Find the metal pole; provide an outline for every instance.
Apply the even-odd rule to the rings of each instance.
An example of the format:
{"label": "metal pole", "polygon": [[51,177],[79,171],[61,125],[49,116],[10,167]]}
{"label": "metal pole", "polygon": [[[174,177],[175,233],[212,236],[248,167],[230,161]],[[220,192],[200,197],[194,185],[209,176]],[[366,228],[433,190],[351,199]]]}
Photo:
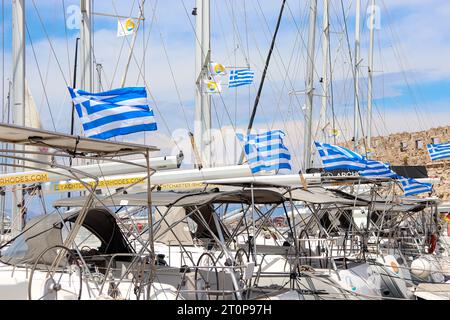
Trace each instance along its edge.
{"label": "metal pole", "polygon": [[145,0],[141,1],[140,9],[140,13],[139,15],[137,27],[133,35],[132,43],[131,44],[127,61],[121,84],[122,89],[125,85],[129,68],[133,54],[134,49],[141,21],[143,21],[144,16],[143,15],[143,10],[145,2]]}
{"label": "metal pole", "polygon": [[304,135],[305,139],[304,146],[304,161],[303,168],[305,171],[312,166],[312,159],[311,155],[312,147],[312,123],[313,107],[314,85],[314,66],[315,44],[316,27],[317,9],[317,0],[311,0],[310,7],[309,29],[308,44],[308,53],[306,89],[306,95],[307,93],[306,101],[305,120]]}
{"label": "metal pole", "polygon": [[368,99],[367,122],[367,147],[370,151],[371,148],[372,122],[373,86],[373,72],[374,40],[375,18],[376,11],[375,13],[375,0],[371,0],[371,4],[370,27],[370,34],[369,57],[368,81]]}
{"label": "metal pole", "polygon": [[[74,90],[76,87],[77,83],[77,79],[78,51],[79,42],[80,38],[76,38],[75,54],[74,61],[74,62],[73,83],[72,83]],[[74,133],[74,127],[75,109],[75,105],[73,101],[72,102],[71,121],[71,125],[70,134],[73,135]],[[72,156],[69,159],[69,166],[72,166],[73,160]],[[72,197],[71,196],[71,192],[68,192],[68,198]]]}
{"label": "metal pole", "polygon": [[252,183],[251,186],[251,190],[252,204],[251,202],[252,210],[252,232],[253,250],[253,254],[255,265],[256,266],[258,265],[257,261],[256,242],[256,233],[255,216],[255,212],[254,193],[254,187]]}
{"label": "metal pole", "polygon": [[353,146],[355,151],[357,151],[359,138],[359,116],[360,112],[359,95],[359,76],[360,78],[359,66],[361,58],[360,57],[360,41],[361,31],[360,27],[361,13],[361,0],[356,0],[356,12],[355,35],[355,62],[354,69],[355,67],[354,90],[354,123],[353,127],[354,131],[353,136]]}
{"label": "metal pole", "polygon": [[1,187],[0,190],[0,195],[1,199],[0,206],[1,213],[0,230],[0,235],[4,235],[5,231],[4,229],[5,225],[5,205],[6,199],[5,195],[6,195],[4,187]]}
{"label": "metal pole", "polygon": [[[286,1],[287,0],[283,0],[283,1],[278,18],[274,34],[272,40],[268,55],[266,59],[265,65],[262,76],[261,80],[255,100],[252,112],[247,130],[247,135],[249,134],[253,126],[254,121],[256,114],[265,80],[272,53],[273,51],[277,35],[281,22],[282,17]],[[240,157],[239,164],[242,164],[244,159],[245,154],[243,150]]]}
{"label": "metal pole", "polygon": [[81,21],[81,37],[82,48],[81,53],[82,61],[81,85],[82,89],[92,93],[92,83],[93,85],[92,70],[92,50],[91,27],[91,0],[80,0],[81,14],[82,14]]}
{"label": "metal pole", "polygon": [[[219,218],[217,214],[213,213],[213,218],[217,232],[218,233],[220,242],[223,248],[223,253],[228,255],[231,259],[232,258],[227,249],[222,227],[219,222]],[[237,300],[242,300],[242,296],[240,290],[236,277],[236,274],[233,272],[230,273],[233,285],[236,292]]]}
{"label": "metal pole", "polygon": [[294,212],[295,206],[292,199],[292,192],[291,188],[288,189],[289,193],[289,200],[291,209],[291,213],[292,225],[293,226],[292,230],[292,234],[294,242],[295,255],[296,257],[294,267],[294,273],[297,274],[297,270],[299,270],[299,247],[298,249],[299,244],[299,240],[297,236],[296,229],[296,225]]}
{"label": "metal pole", "polygon": [[[12,30],[13,54],[13,61],[12,65],[13,69],[13,114],[14,124],[21,126],[24,126],[25,122],[25,13],[24,0],[13,0]],[[21,220],[19,207],[23,202],[23,195],[21,190],[17,191],[15,186],[13,189],[11,221],[11,234],[13,237],[20,233],[21,229]],[[24,150],[23,146],[15,146],[15,149]],[[17,165],[20,166],[24,162],[18,162]],[[16,168],[15,171],[20,171],[21,169]]]}
{"label": "metal pole", "polygon": [[[80,38],[76,38],[75,54],[74,61],[74,62],[73,83],[72,84],[73,88],[76,88],[77,84],[77,68],[78,54],[78,50],[79,42]],[[75,110],[75,106],[73,102],[72,103],[72,108],[71,121],[71,125],[70,134],[73,135],[74,133],[74,124]],[[70,158],[70,165],[72,165],[72,158]]]}
{"label": "metal pole", "polygon": [[319,122],[319,128],[322,132],[322,141],[327,142],[326,125],[326,115],[328,96],[328,71],[329,41],[330,37],[329,30],[329,0],[324,0],[323,7],[324,5],[323,14],[323,34],[322,57],[323,61],[322,78],[322,95],[321,108]]}
{"label": "metal pole", "polygon": [[154,250],[154,241],[153,226],[152,205],[152,193],[150,177],[151,177],[150,158],[150,157],[148,150],[145,154],[146,161],[147,167],[147,195],[148,217],[148,222],[149,236],[150,248],[153,255],[154,255],[155,251]]}
{"label": "metal pole", "polygon": [[210,0],[196,0],[197,7],[196,14],[196,61],[195,65],[196,85],[196,98],[195,102],[196,106],[195,112],[194,135],[194,139],[198,150],[202,159],[202,163],[204,167],[210,167],[211,163],[210,145],[211,141],[211,98],[209,94],[204,94],[202,89],[204,80],[210,63]]}

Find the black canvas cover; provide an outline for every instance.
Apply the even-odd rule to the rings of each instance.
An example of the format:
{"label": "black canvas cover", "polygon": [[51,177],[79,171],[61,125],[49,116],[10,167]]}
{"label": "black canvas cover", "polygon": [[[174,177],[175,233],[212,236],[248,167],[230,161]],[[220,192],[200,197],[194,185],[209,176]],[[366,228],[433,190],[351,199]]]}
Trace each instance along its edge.
{"label": "black canvas cover", "polygon": [[425,166],[391,166],[391,169],[398,174],[404,177],[409,178],[419,179],[420,178],[428,178],[428,175],[427,170]]}

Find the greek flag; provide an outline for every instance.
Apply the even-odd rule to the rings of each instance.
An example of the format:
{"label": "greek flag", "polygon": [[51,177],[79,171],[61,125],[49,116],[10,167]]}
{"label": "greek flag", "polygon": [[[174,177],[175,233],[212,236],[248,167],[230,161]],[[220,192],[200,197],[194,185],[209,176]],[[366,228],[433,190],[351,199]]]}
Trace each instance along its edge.
{"label": "greek flag", "polygon": [[450,143],[444,143],[442,144],[431,144],[427,145],[427,148],[432,161],[438,160],[441,159],[450,158]]}
{"label": "greek flag", "polygon": [[280,169],[291,169],[290,162],[291,156],[286,146],[284,145],[283,140],[285,133],[280,130],[274,130],[259,134],[250,134],[246,136],[237,133],[237,138],[245,143],[244,148],[248,163],[251,169],[252,173],[257,173],[261,171],[270,171]]}
{"label": "greek flag", "polygon": [[390,169],[390,165],[388,163],[384,163],[379,161],[371,160],[366,160],[366,169],[359,172],[360,175],[366,177],[375,177],[392,178],[396,178],[397,174],[393,171]]}
{"label": "greek flag", "polygon": [[145,87],[130,87],[97,93],[91,93],[76,89],[68,88],[79,117],[82,123],[85,135],[90,138],[103,139],[140,132],[157,130],[157,126],[152,108],[148,106],[147,97],[147,93]]}
{"label": "greek flag", "polygon": [[366,169],[366,165],[367,165],[365,157],[362,156],[352,151],[342,147],[325,143],[315,142],[315,145],[318,151],[322,161],[325,170],[333,170],[340,169],[361,171]]}
{"label": "greek flag", "polygon": [[230,71],[228,87],[231,88],[238,87],[243,85],[247,85],[253,83],[254,75],[254,71],[250,69],[236,69]]}
{"label": "greek flag", "polygon": [[421,183],[414,179],[402,177],[399,176],[399,179],[402,185],[403,190],[405,196],[411,196],[432,191],[432,184],[426,183]]}
{"label": "greek flag", "polygon": [[401,183],[405,196],[409,196],[432,191],[432,184],[418,182],[417,180],[400,176],[390,169],[390,164],[373,160],[369,160],[365,157],[347,149],[342,147],[318,142],[315,143],[324,166],[325,170],[345,169],[358,171],[361,176],[368,177],[383,177],[387,178],[398,179]]}

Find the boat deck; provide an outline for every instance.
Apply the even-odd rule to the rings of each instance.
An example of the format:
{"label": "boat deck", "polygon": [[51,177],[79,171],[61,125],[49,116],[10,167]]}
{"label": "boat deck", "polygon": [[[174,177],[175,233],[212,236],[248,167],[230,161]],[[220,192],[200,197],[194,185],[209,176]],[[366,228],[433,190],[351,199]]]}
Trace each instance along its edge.
{"label": "boat deck", "polygon": [[414,294],[420,299],[429,300],[450,300],[450,283],[436,284],[427,283],[425,284],[420,284],[418,285]]}

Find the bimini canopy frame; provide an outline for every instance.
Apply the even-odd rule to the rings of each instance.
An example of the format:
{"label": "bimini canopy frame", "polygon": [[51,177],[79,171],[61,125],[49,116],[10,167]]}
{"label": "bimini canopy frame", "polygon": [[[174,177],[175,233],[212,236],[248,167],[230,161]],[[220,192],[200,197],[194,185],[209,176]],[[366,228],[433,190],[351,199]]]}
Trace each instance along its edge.
{"label": "bimini canopy frame", "polygon": [[[146,162],[147,176],[141,180],[147,180],[148,188],[151,186],[150,177],[154,172],[150,166],[150,152],[158,151],[157,147],[119,142],[114,142],[88,138],[7,124],[0,124],[0,142],[18,145],[23,147],[30,146],[47,147],[58,151],[58,154],[46,153],[39,153],[51,156],[95,159],[101,161],[103,160],[124,162],[124,160],[116,160],[110,158],[112,157],[135,155],[144,155]],[[0,156],[4,159],[13,159],[13,164],[7,161],[0,164],[9,167],[36,170],[50,173],[54,173],[54,168],[62,169],[68,174],[58,174],[77,181],[83,185],[89,193],[71,230],[64,243],[65,248],[73,243],[96,196],[96,189],[99,182],[99,178],[74,168],[56,163],[56,161],[48,162],[26,157],[27,155],[36,154],[36,152],[24,149],[22,150],[0,150]],[[50,270],[54,270],[59,265],[63,252],[55,258]],[[154,252],[153,240],[153,235],[150,228],[149,240],[151,252]],[[151,208],[151,193],[148,194],[146,207]],[[93,179],[93,182],[86,183],[83,179]],[[149,223],[152,224],[152,215],[149,213]],[[48,166],[51,168],[43,168],[43,166]],[[38,183],[43,181],[35,181]],[[127,162],[132,165],[132,162]]]}
{"label": "bimini canopy frame", "polygon": [[[252,192],[249,190],[235,190],[237,191],[198,192],[194,193],[190,192],[156,191],[152,191],[152,205],[157,206],[167,206],[183,207],[208,204],[213,203],[241,203],[252,204]],[[146,206],[147,192],[132,194],[119,194],[112,196],[107,196],[97,197],[96,201],[105,206]],[[255,189],[253,193],[255,204],[263,204],[282,203],[287,200],[279,193],[271,190]],[[81,207],[88,197],[77,197],[75,198],[68,198],[57,200],[53,202],[53,207]]]}
{"label": "bimini canopy frame", "polygon": [[58,150],[71,155],[85,156],[89,154],[100,156],[115,155],[115,156],[150,152],[160,150],[155,147],[121,142],[114,142],[96,139],[87,138],[79,136],[65,134],[32,128],[24,127],[8,124],[0,124],[0,142],[29,146],[47,147]]}

